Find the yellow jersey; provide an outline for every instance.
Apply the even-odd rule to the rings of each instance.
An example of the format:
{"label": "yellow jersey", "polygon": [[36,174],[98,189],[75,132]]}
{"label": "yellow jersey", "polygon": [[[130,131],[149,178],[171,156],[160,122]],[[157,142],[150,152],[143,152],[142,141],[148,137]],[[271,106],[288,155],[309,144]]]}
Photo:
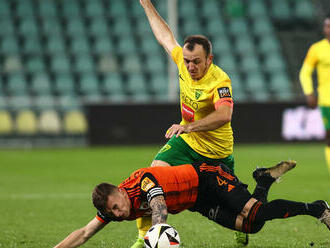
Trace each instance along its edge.
{"label": "yellow jersey", "polygon": [[[192,79],[184,63],[182,48],[179,46],[173,49],[172,54],[172,58],[178,67],[180,87],[180,102],[182,118],[181,125],[189,124],[189,123],[203,118],[216,110],[217,106],[229,100],[232,102],[232,91],[231,82],[227,74],[216,65],[212,64],[203,78],[197,81]],[[233,134],[231,124],[230,122],[214,130],[213,131],[193,132],[186,134],[181,134],[181,136],[186,143],[194,150],[198,153],[206,157],[218,159],[227,157],[233,153]]]}
{"label": "yellow jersey", "polygon": [[330,106],[330,43],[328,39],[324,39],[320,41],[313,44],[309,49],[300,72],[300,81],[305,95],[312,94],[314,90],[313,87],[312,74],[316,66],[317,69],[318,87],[318,104],[321,106]]}

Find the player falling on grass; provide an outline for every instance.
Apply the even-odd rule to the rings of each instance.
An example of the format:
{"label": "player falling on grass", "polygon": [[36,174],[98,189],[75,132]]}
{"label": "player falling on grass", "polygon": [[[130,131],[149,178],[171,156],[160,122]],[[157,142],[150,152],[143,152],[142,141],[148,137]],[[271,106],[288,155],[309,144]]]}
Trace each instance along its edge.
{"label": "player falling on grass", "polygon": [[123,181],[118,187],[107,183],[102,183],[95,187],[92,195],[93,203],[98,211],[96,217],[85,226],[73,232],[54,248],[71,248],[80,246],[110,222],[133,220],[142,216],[151,216],[153,225],[162,223],[166,223],[168,213],[176,214],[184,210],[196,211],[213,221],[227,228],[247,233],[257,233],[264,225],[267,220],[282,219],[300,215],[308,215],[317,218],[330,229],[330,209],[327,203],[321,200],[310,203],[297,202],[279,199],[268,202],[263,191],[268,191],[273,182],[286,172],[295,167],[296,163],[292,161],[284,161],[271,168],[260,168],[254,171],[253,176],[258,184],[252,195],[247,189],[247,185],[243,184],[239,180],[228,167],[220,163],[211,165],[206,163],[195,163],[172,167],[168,166],[143,168],[132,173],[130,177]]}
{"label": "player falling on grass", "polygon": [[[204,162],[213,162],[217,161],[225,164],[234,171],[233,144],[233,134],[231,126],[231,121],[233,108],[232,91],[231,82],[227,74],[217,66],[212,63],[213,58],[211,42],[204,36],[196,35],[185,37],[183,48],[179,45],[169,27],[156,10],[150,0],[139,0],[144,9],[152,30],[157,40],[177,65],[179,75],[180,93],[180,101],[182,117],[181,123],[172,125],[167,132],[165,136],[170,139],[167,143],[158,153],[155,157],[152,166],[173,166],[201,161]],[[137,224],[139,231],[137,242],[130,248],[140,248],[144,247],[143,238],[151,224],[150,218],[142,218],[137,220]],[[248,236],[240,233],[235,233],[237,242],[247,245],[248,241]]]}
{"label": "player falling on grass", "polygon": [[[326,142],[325,155],[328,167],[330,174],[330,14],[324,19],[324,25],[323,30],[326,37],[320,41],[313,44],[309,49],[300,72],[300,80],[307,102],[308,106],[314,108],[319,105],[322,115],[324,124],[326,131]],[[312,75],[315,68],[317,68],[318,84],[318,98],[314,93]]]}

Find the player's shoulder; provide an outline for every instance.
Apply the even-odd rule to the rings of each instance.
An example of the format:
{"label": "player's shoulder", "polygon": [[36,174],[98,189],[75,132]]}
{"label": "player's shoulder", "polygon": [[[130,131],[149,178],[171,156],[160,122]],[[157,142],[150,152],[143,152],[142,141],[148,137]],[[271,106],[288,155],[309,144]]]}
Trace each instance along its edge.
{"label": "player's shoulder", "polygon": [[212,78],[211,76],[213,82],[216,84],[223,83],[230,84],[230,79],[228,75],[223,69],[218,66],[214,64],[212,64],[211,68],[210,66],[211,72],[210,72],[212,76]]}
{"label": "player's shoulder", "polygon": [[328,46],[328,42],[327,39],[323,38],[325,39],[320,40],[316,42],[311,45],[311,49],[316,49],[321,48],[325,46]]}

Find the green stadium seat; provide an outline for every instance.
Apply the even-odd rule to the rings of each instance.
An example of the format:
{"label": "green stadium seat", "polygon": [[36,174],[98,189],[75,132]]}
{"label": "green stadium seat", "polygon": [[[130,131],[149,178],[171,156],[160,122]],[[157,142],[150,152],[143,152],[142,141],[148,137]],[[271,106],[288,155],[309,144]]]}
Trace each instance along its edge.
{"label": "green stadium seat", "polygon": [[287,76],[285,72],[281,72],[283,73],[272,73],[270,76],[270,90],[274,92],[279,94],[281,93],[290,92],[291,90],[291,82]]}
{"label": "green stadium seat", "polygon": [[7,85],[7,90],[10,95],[14,96],[18,96],[27,95],[28,93],[27,83],[25,78],[23,74],[12,74],[14,75],[9,75]]}
{"label": "green stadium seat", "polygon": [[[9,20],[11,17],[11,9],[9,3],[6,1],[0,1],[0,15],[2,18],[2,20]],[[0,22],[1,24],[1,20]]]}
{"label": "green stadium seat", "polygon": [[102,1],[88,1],[86,2],[85,11],[85,16],[89,18],[97,17],[98,16],[102,16],[104,13],[104,8],[102,4]]}
{"label": "green stadium seat", "polygon": [[99,93],[99,89],[98,85],[99,81],[94,73],[84,73],[83,75],[82,73],[80,80],[79,79],[80,87],[80,92],[84,95],[90,95],[88,94],[94,95]]}
{"label": "green stadium seat", "polygon": [[75,93],[75,85],[74,80],[71,74],[69,73],[57,73],[55,78],[54,87],[55,92],[60,95],[74,95]]}
{"label": "green stadium seat", "polygon": [[247,5],[247,13],[250,17],[254,19],[256,18],[263,17],[267,17],[267,9],[265,3],[265,1],[261,0],[252,0],[254,1],[250,1]]}
{"label": "green stadium seat", "polygon": [[275,37],[271,35],[266,35],[268,36],[261,36],[260,39],[259,43],[258,48],[261,53],[262,54],[266,55],[272,53],[279,53],[280,49],[280,46],[278,41]]}
{"label": "green stadium seat", "polygon": [[184,19],[190,21],[195,20],[190,17],[193,16],[195,17],[198,16],[197,5],[196,7],[195,1],[185,0],[182,0],[178,1],[178,15]]}
{"label": "green stadium seat", "polygon": [[292,17],[290,10],[289,2],[286,0],[279,0],[277,1],[273,1],[271,2],[272,4],[271,10],[273,18],[277,19],[278,20],[287,20]]}
{"label": "green stadium seat", "polygon": [[102,54],[113,53],[115,49],[114,50],[114,45],[112,41],[109,37],[105,36],[101,36],[103,37],[98,37],[95,41],[93,45],[93,52],[95,52],[97,54]]}
{"label": "green stadium seat", "polygon": [[16,14],[19,18],[33,18],[34,16],[34,9],[32,1],[28,0],[23,0],[25,1],[17,1]]}
{"label": "green stadium seat", "polygon": [[272,24],[268,17],[261,17],[257,18],[254,18],[253,23],[253,33],[258,36],[261,37],[265,37],[269,35],[274,34],[274,29]]}
{"label": "green stadium seat", "polygon": [[145,17],[136,21],[136,26],[134,28],[134,32],[137,36],[142,38],[143,40],[146,36],[148,39],[153,35],[149,24],[146,18]]}
{"label": "green stadium seat", "polygon": [[67,34],[71,37],[82,37],[86,35],[86,29],[82,19],[77,17],[78,18],[68,18],[67,21],[67,31],[66,29]]}
{"label": "green stadium seat", "polygon": [[215,36],[216,37],[223,37],[223,33],[226,32],[226,28],[222,20],[216,16],[215,16],[209,20],[206,25],[207,25],[207,32],[210,34]]}
{"label": "green stadium seat", "polygon": [[130,55],[126,55],[123,59],[122,69],[124,72],[131,73],[141,73],[142,71],[142,64],[137,54],[128,54]]}
{"label": "green stadium seat", "polygon": [[297,1],[293,2],[295,3],[294,13],[297,18],[305,20],[311,20],[314,18],[315,14],[315,9],[313,5],[312,1],[308,0],[299,0],[301,1]]}
{"label": "green stadium seat", "polygon": [[58,106],[57,104],[57,109],[62,112],[67,112],[73,110],[77,110],[81,108],[81,104],[79,100],[75,97],[71,95],[64,95],[57,98],[58,102],[57,100]]}
{"label": "green stadium seat", "polygon": [[126,1],[111,1],[111,3],[109,6],[108,16],[115,18],[113,19],[122,18],[127,18],[128,16],[128,6],[126,6]]}
{"label": "green stadium seat", "polygon": [[32,93],[36,95],[47,95],[51,94],[51,84],[50,79],[48,75],[44,73],[37,73],[39,74],[35,74],[32,79],[30,88]]}
{"label": "green stadium seat", "polygon": [[94,65],[92,59],[92,57],[87,54],[77,54],[75,58],[74,67],[74,71],[79,72],[77,73],[92,72],[94,69]]}
{"label": "green stadium seat", "polygon": [[121,37],[130,35],[131,36],[133,32],[129,18],[125,17],[117,17],[119,18],[115,19],[114,23],[112,24],[111,33],[117,36]]}
{"label": "green stadium seat", "polygon": [[29,56],[26,63],[26,68],[28,72],[35,73],[44,72],[46,69],[46,67],[42,56],[38,55],[32,55],[34,56]]}
{"label": "green stadium seat", "polygon": [[234,57],[230,54],[225,54],[227,55],[220,56],[217,60],[215,64],[219,66],[221,68],[228,74],[235,74],[237,71],[237,64]]}
{"label": "green stadium seat", "polygon": [[229,29],[230,34],[235,35],[233,36],[238,36],[239,38],[243,35],[248,35],[249,31],[248,25],[247,24],[247,20],[244,18],[237,18],[235,19],[231,19],[231,20],[228,27]]}
{"label": "green stadium seat", "polygon": [[255,53],[255,48],[253,40],[247,35],[243,35],[239,37],[238,36],[235,43],[235,47],[234,51],[238,53],[240,55],[250,55]]}
{"label": "green stadium seat", "polygon": [[81,12],[80,8],[79,3],[78,1],[66,0],[64,1],[58,1],[61,3],[62,7],[62,15],[66,18],[76,18],[81,16]]}
{"label": "green stadium seat", "polygon": [[189,17],[190,18],[186,18],[181,26],[180,32],[182,32],[185,37],[189,35],[200,34],[201,34],[205,33],[202,28],[199,20],[197,19],[192,19]]}
{"label": "green stadium seat", "polygon": [[40,133],[46,135],[57,135],[61,133],[62,126],[61,125],[61,120],[58,112],[54,110],[45,110],[41,112],[38,119],[38,125]]}
{"label": "green stadium seat", "polygon": [[139,2],[135,1],[136,2],[132,1],[131,4],[130,12],[130,16],[131,16],[137,20],[139,20],[143,18],[146,18],[145,13]]}
{"label": "green stadium seat", "polygon": [[4,54],[18,54],[19,52],[19,50],[16,38],[13,36],[4,36],[1,43],[1,52]]}
{"label": "green stadium seat", "polygon": [[117,50],[116,48],[117,54],[124,55],[131,54],[135,54],[137,53],[137,49],[136,44],[132,37],[128,36],[124,37],[122,37],[122,41],[117,44]]}
{"label": "green stadium seat", "polygon": [[48,36],[48,40],[46,46],[46,51],[51,54],[57,54],[61,53],[61,54],[65,53],[66,48],[63,39],[63,37],[55,35],[56,36]]}
{"label": "green stadium seat", "polygon": [[127,89],[129,93],[134,94],[138,94],[142,93],[142,94],[147,92],[146,81],[145,77],[141,74],[135,74],[131,76],[130,76],[127,81]]}
{"label": "green stadium seat", "polygon": [[98,16],[93,18],[92,17],[90,25],[88,31],[89,29],[89,34],[96,37],[96,38],[103,37],[107,36],[108,34],[108,27],[106,21],[106,19],[100,16]]}
{"label": "green stadium seat", "polygon": [[155,93],[156,97],[161,97],[164,95],[168,96],[169,87],[168,84],[168,80],[165,73],[161,74],[152,74],[150,82],[151,90]]}
{"label": "green stadium seat", "polygon": [[53,96],[54,95],[42,95],[38,96],[35,96],[33,99],[33,105],[34,109],[38,111],[51,110],[55,108],[56,104],[56,102]]}
{"label": "green stadium seat", "polygon": [[140,47],[142,52],[148,56],[154,56],[160,54],[162,48],[159,44],[154,37],[148,36],[141,40],[141,45]]}
{"label": "green stadium seat", "polygon": [[70,51],[75,54],[85,54],[90,53],[89,43],[85,37],[75,37],[77,38],[72,38],[71,41]]}
{"label": "green stadium seat", "polygon": [[41,29],[44,35],[45,34],[48,38],[50,37],[57,36],[57,37],[62,35],[63,31],[63,29],[61,25],[59,20],[55,17],[44,17],[41,22]]}
{"label": "green stadium seat", "polygon": [[[13,35],[15,31],[14,25],[12,19],[9,17],[5,18],[0,18],[0,35],[4,37],[5,37],[8,35],[14,36]],[[0,11],[0,16],[4,17],[1,14],[1,10]],[[0,5],[0,10],[1,8],[1,6]],[[0,2],[2,2],[1,0]]]}
{"label": "green stadium seat", "polygon": [[241,17],[245,15],[245,12],[242,0],[232,0],[230,1],[226,1],[226,7],[225,5],[226,14],[231,17],[233,18],[237,18]]}
{"label": "green stadium seat", "polygon": [[245,83],[246,83],[246,87],[250,92],[254,92],[256,93],[260,91],[265,91],[266,87],[265,80],[262,74],[263,73],[251,73],[253,74],[248,74]]}
{"label": "green stadium seat", "polygon": [[120,93],[107,95],[105,97],[105,101],[112,103],[126,103],[128,100],[128,96],[125,94],[121,92],[118,92]]}
{"label": "green stadium seat", "polygon": [[38,6],[38,12],[41,17],[46,18],[56,18],[57,14],[58,16],[56,5],[56,1],[50,0],[41,0],[43,1],[38,1],[37,8]]}
{"label": "green stadium seat", "polygon": [[282,57],[278,54],[274,54],[270,54],[269,55],[265,57],[264,66],[265,71],[270,73],[275,72],[281,71],[285,70],[286,66]]}
{"label": "green stadium seat", "polygon": [[17,113],[15,123],[15,129],[18,135],[33,135],[37,134],[38,130],[37,119],[35,112],[34,112],[31,110],[22,110]]}
{"label": "green stadium seat", "polygon": [[166,72],[167,70],[167,61],[164,61],[162,57],[160,56],[147,56],[146,59],[144,66],[145,65],[146,72],[148,72],[154,74],[162,74]]}
{"label": "green stadium seat", "polygon": [[120,74],[118,73],[113,73],[106,76],[105,77],[103,83],[102,91],[108,95],[110,94],[111,95],[122,94],[124,91],[123,82]]}
{"label": "green stadium seat", "polygon": [[71,64],[69,59],[67,55],[59,53],[58,55],[55,55],[51,57],[51,70],[56,73],[66,73],[70,72],[71,68]]}
{"label": "green stadium seat", "polygon": [[34,36],[38,35],[38,28],[37,23],[34,19],[26,18],[24,19],[22,19],[19,25],[19,30],[18,28],[19,33],[25,36]]}
{"label": "green stadium seat", "polygon": [[129,100],[130,100],[137,103],[147,103],[151,101],[151,95],[145,92],[136,92],[138,93],[134,93],[130,96]]}
{"label": "green stadium seat", "polygon": [[221,56],[224,54],[231,54],[232,52],[232,47],[230,41],[229,41],[227,36],[222,36],[224,37],[218,36],[220,37],[216,37],[212,42],[213,54],[214,52],[217,56]]}
{"label": "green stadium seat", "polygon": [[241,61],[240,67],[239,68],[243,71],[241,72],[248,73],[260,73],[261,71],[261,65],[258,58],[253,54],[249,56],[243,56],[240,61]]}
{"label": "green stadium seat", "polygon": [[43,50],[41,43],[38,37],[37,36],[33,36],[31,37],[26,37],[24,43],[23,48],[23,52],[26,54],[42,54]]}
{"label": "green stadium seat", "polygon": [[202,3],[200,7],[197,8],[200,8],[200,15],[205,18],[209,19],[211,17],[212,18],[211,20],[216,19],[221,20],[221,12],[219,6],[220,2],[215,0],[210,0],[206,1],[202,1],[201,3]]}

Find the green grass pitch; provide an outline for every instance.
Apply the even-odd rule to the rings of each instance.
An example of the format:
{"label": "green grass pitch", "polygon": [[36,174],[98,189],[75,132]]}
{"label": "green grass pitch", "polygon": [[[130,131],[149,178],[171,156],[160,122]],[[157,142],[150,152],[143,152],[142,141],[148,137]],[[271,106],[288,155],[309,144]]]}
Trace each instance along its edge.
{"label": "green grass pitch", "polygon": [[[0,248],[25,248],[52,247],[64,238],[72,231],[83,226],[94,217],[96,212],[92,205],[90,197],[93,187],[97,184],[105,181],[117,184],[127,177],[132,171],[141,167],[147,167],[160,147],[156,146],[145,146],[141,147],[120,147],[73,149],[0,150]],[[269,199],[281,198],[299,201],[313,201],[319,199],[324,199],[330,201],[330,178],[324,160],[324,144],[288,144],[275,145],[265,144],[263,145],[235,145],[236,173],[242,181],[248,183],[251,191],[255,185],[250,174],[256,166],[271,166],[281,160],[294,159],[298,161],[297,167],[284,176],[281,182],[272,186]],[[268,222],[260,232],[250,236],[250,247],[264,248],[269,247],[310,247],[313,241],[313,247],[330,247],[330,231],[311,216],[300,216],[283,220],[275,220]],[[177,215],[169,216],[168,222],[178,229],[184,248],[198,248],[235,247],[233,232],[215,224],[198,214],[186,211]],[[136,236],[135,222],[125,222],[121,223],[111,223],[82,247],[113,248],[130,247]]]}

